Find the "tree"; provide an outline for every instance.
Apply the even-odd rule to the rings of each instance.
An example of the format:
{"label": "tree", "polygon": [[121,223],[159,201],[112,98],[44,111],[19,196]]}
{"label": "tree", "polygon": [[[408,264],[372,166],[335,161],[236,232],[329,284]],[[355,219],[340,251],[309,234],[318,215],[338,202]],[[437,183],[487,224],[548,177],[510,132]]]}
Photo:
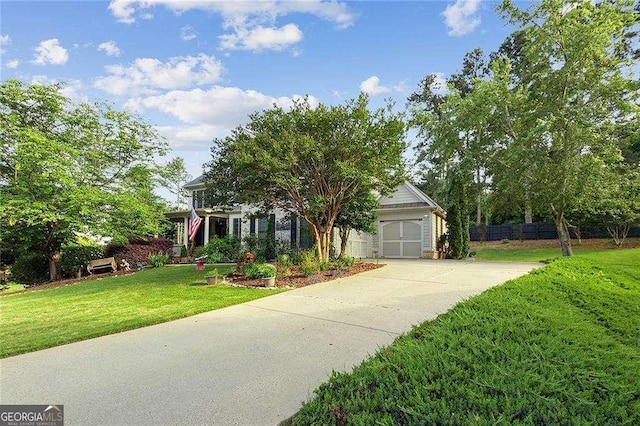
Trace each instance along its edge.
{"label": "tree", "polygon": [[339,234],[341,241],[340,252],[338,257],[344,256],[346,252],[346,248],[350,232],[353,230],[360,232],[375,233],[377,228],[374,225],[377,218],[376,209],[378,205],[378,199],[372,192],[366,192],[357,197],[353,197],[352,201],[344,207],[334,222],[334,226],[339,227]]}
{"label": "tree", "polygon": [[0,160],[0,215],[2,239],[20,246],[22,251],[42,252],[49,260],[50,280],[58,278],[61,246],[75,237],[74,232],[82,232],[88,229],[96,233],[121,238],[156,233],[165,208],[153,193],[152,155],[164,153],[165,144],[150,126],[123,112],[119,112],[104,104],[88,104],[74,105],[60,93],[61,85],[26,85],[16,80],[5,80],[0,87],[0,141],[2,153]]}
{"label": "tree", "polygon": [[[481,224],[487,189],[487,163],[491,155],[493,142],[491,117],[492,105],[487,102],[483,83],[488,71],[482,50],[476,49],[465,55],[462,71],[451,76],[448,80],[449,90],[443,94],[440,88],[434,86],[435,76],[430,74],[422,81],[418,91],[409,97],[412,107],[412,124],[417,127],[418,133],[422,140],[418,145],[419,154],[418,159],[427,169],[425,175],[449,176],[448,169],[454,166],[467,168],[470,173],[463,174],[474,182],[470,187],[475,200],[476,212],[476,223]],[[441,201],[446,207],[450,201],[445,198]],[[443,190],[448,184],[439,186]]]}
{"label": "tree", "polygon": [[402,154],[406,146],[404,139],[404,124],[400,115],[392,112],[392,105],[372,111],[368,110],[368,98],[363,94],[345,105],[312,107],[307,99],[296,101],[288,112],[276,105],[272,109],[250,115],[250,122],[244,127],[237,127],[229,137],[215,140],[212,150],[212,161],[206,165],[205,178],[208,196],[215,205],[229,206],[240,203],[255,205],[267,210],[276,207],[307,222],[316,242],[318,259],[326,262],[329,256],[330,234],[337,218],[346,206],[353,205],[354,200],[365,192],[387,193],[404,180],[404,167]]}
{"label": "tree", "polygon": [[513,24],[520,25],[525,40],[521,56],[525,64],[518,85],[532,104],[531,109],[522,112],[521,119],[537,123],[535,138],[527,138],[528,145],[518,144],[518,154],[512,156],[511,163],[528,162],[532,164],[531,191],[534,205],[543,206],[556,225],[564,256],[573,255],[569,233],[570,213],[582,209],[580,203],[591,188],[584,177],[602,165],[614,166],[621,161],[620,148],[615,138],[616,130],[627,126],[638,119],[638,81],[629,75],[628,68],[633,62],[632,53],[628,47],[629,28],[636,24],[632,1],[618,0],[596,3],[580,1],[544,0],[527,11],[518,10],[509,0],[504,0],[498,10]]}
{"label": "tree", "polygon": [[449,195],[449,205],[447,215],[449,255],[456,259],[466,258],[469,253],[469,240],[470,242],[469,227],[468,194],[467,188],[468,186],[468,179],[463,176],[464,171],[457,167],[453,167],[448,171]]}
{"label": "tree", "polygon": [[183,186],[192,180],[192,176],[187,172],[183,157],[174,158],[166,164],[158,168],[158,173],[160,184],[176,197],[176,202],[175,207],[179,210],[186,207],[186,202],[187,192]]}

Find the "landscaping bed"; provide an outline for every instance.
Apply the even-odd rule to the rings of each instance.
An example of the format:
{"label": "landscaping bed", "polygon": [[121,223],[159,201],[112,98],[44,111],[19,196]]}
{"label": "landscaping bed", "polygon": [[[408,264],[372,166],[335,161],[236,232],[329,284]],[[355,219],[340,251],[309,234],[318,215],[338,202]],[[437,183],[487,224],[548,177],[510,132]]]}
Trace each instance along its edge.
{"label": "landscaping bed", "polygon": [[[343,268],[332,271],[325,271],[309,276],[302,274],[300,267],[295,265],[289,267],[291,274],[287,276],[280,275],[276,277],[276,287],[287,288],[297,288],[321,282],[333,280],[338,278],[345,277],[376,269],[385,265],[383,264],[359,262],[347,268]],[[240,273],[235,272],[227,276],[226,280],[229,284],[234,285],[252,287],[259,287],[264,286],[262,279],[251,279],[246,277]]]}

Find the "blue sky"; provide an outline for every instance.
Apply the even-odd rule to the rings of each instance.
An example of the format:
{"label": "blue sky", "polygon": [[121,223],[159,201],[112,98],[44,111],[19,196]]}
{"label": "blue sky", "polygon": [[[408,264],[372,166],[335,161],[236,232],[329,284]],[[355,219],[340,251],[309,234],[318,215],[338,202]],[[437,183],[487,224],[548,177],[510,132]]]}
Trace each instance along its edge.
{"label": "blue sky", "polygon": [[342,103],[364,91],[370,94],[372,106],[382,106],[385,98],[393,98],[401,109],[426,73],[439,73],[444,77],[459,70],[465,53],[477,47],[489,52],[496,49],[511,31],[494,12],[496,2],[475,0],[322,2],[314,0],[291,2],[137,0],[44,2],[3,0],[0,4],[1,78],[17,78],[27,82],[66,82],[65,94],[77,101],[109,100],[117,107],[140,115],[166,137],[172,150],[171,156],[183,156],[193,177],[200,174],[202,164],[209,160],[211,139],[228,135],[230,129],[245,122],[249,113],[270,107],[274,102],[286,107],[298,96],[309,95],[313,101],[328,104]]}

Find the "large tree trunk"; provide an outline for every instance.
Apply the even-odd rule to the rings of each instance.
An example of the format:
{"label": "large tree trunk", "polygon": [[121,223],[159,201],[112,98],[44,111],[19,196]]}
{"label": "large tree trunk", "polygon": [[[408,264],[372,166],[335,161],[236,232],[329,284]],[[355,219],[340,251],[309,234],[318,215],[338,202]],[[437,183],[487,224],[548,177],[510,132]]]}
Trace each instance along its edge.
{"label": "large tree trunk", "polygon": [[530,186],[530,178],[525,176],[525,224],[529,224],[533,223],[533,218],[531,197]]}
{"label": "large tree trunk", "polygon": [[563,215],[556,213],[554,216],[554,220],[556,227],[562,250],[562,256],[573,256],[570,236],[568,228],[567,223]]}
{"label": "large tree trunk", "polygon": [[47,256],[49,261],[49,281],[55,281],[61,278],[60,267],[60,261],[61,255],[60,251],[57,251]]}

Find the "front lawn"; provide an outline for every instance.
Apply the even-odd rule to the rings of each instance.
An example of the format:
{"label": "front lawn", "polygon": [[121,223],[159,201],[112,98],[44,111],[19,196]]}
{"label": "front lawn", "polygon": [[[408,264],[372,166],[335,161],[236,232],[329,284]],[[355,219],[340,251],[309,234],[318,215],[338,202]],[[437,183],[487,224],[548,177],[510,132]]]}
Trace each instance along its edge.
{"label": "front lawn", "polygon": [[[209,264],[205,271],[196,271],[193,265],[183,266],[170,266],[138,272],[129,275],[113,276],[101,279],[81,282],[66,286],[0,297],[0,313],[2,325],[0,329],[0,357],[4,357],[168,321],[252,300],[277,293],[283,290],[248,289],[223,286],[206,286],[205,274],[215,268]],[[220,274],[231,272],[234,266],[216,266]]]}
{"label": "front lawn", "polygon": [[316,391],[317,396],[306,404],[289,423],[298,424],[631,424],[640,424],[640,249],[602,251],[559,260],[462,303],[437,319],[422,324],[354,369],[353,373],[336,373]]}
{"label": "front lawn", "polygon": [[[524,240],[526,241],[484,242],[471,242],[471,251],[475,253],[475,259],[482,261],[538,262],[545,261],[563,256],[562,255],[559,242],[556,240]],[[610,239],[584,239],[580,245],[577,241],[572,241],[572,247],[576,256],[581,256],[587,254],[613,251],[618,250]],[[623,248],[635,248],[640,247],[640,238],[628,238],[624,243]]]}

